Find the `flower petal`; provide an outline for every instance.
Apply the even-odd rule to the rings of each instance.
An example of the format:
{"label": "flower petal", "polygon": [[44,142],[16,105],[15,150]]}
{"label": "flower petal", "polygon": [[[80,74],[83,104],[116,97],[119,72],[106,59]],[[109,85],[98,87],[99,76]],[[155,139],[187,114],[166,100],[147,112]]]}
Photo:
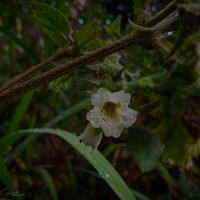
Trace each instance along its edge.
{"label": "flower petal", "polygon": [[101,88],[99,89],[98,89],[96,94],[91,95],[91,101],[92,105],[96,106],[97,107],[101,108],[102,104],[106,101],[105,100],[111,99],[110,98],[111,93],[108,91],[102,88]]}
{"label": "flower petal", "polygon": [[86,115],[87,120],[90,121],[91,124],[93,128],[99,128],[102,122],[102,113],[100,109],[96,107],[93,108],[93,109],[89,111]]}
{"label": "flower petal", "polygon": [[112,94],[112,96],[117,102],[120,101],[120,103],[127,105],[130,103],[131,95],[128,93],[123,92],[125,91],[118,91],[120,92],[116,92]]}
{"label": "flower petal", "polygon": [[121,125],[122,123],[123,127],[127,128],[133,125],[136,120],[137,111],[133,110],[128,107],[123,107],[121,110],[119,117],[120,116]]}
{"label": "flower petal", "polygon": [[123,128],[124,127],[120,125],[122,124],[112,123],[107,124],[109,123],[105,123],[101,125],[101,127],[106,137],[113,136],[114,138],[118,138],[121,134]]}
{"label": "flower petal", "polygon": [[92,147],[97,149],[97,148],[99,145],[102,138],[102,133],[98,134],[95,133],[95,129],[92,127],[90,123],[89,122],[83,133],[79,136],[79,140],[83,141],[86,146],[92,146]]}

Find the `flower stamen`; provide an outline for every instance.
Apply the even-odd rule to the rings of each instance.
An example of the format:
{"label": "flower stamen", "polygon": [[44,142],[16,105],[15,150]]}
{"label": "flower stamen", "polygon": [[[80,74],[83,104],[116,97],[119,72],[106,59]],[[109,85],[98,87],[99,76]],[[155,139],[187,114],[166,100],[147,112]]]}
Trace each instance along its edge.
{"label": "flower stamen", "polygon": [[115,103],[111,102],[105,102],[102,109],[104,117],[105,118],[107,122],[112,121],[118,119],[117,105]]}

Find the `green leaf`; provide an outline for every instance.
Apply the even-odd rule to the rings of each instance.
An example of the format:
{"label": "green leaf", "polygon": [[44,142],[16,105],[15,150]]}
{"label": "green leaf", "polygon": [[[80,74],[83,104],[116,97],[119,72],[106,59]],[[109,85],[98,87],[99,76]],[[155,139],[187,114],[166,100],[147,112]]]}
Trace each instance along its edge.
{"label": "green leaf", "polygon": [[97,36],[99,32],[99,25],[97,20],[93,20],[93,21],[83,26],[76,36],[75,38],[75,42],[77,46],[78,49],[80,49],[86,45],[90,42],[94,40]]}
{"label": "green leaf", "polygon": [[176,187],[176,184],[172,176],[167,168],[160,162],[159,161],[156,167],[158,170],[162,175],[163,176],[165,177],[168,182],[169,182],[171,186]]}
{"label": "green leaf", "polygon": [[151,200],[149,198],[144,195],[144,194],[139,192],[136,190],[132,189],[132,191],[135,196],[138,200]]}
{"label": "green leaf", "polygon": [[33,90],[29,92],[24,95],[23,96],[18,105],[14,113],[10,122],[10,124],[8,130],[8,134],[9,134],[16,130],[19,126],[29,106],[34,94],[34,90]]}
{"label": "green leaf", "polygon": [[[86,99],[74,105],[69,108],[68,108],[52,119],[47,123],[44,125],[42,126],[45,127],[50,127],[62,120],[66,119],[73,115],[74,115],[85,107],[86,107],[89,105],[90,101],[89,99]],[[29,145],[34,143],[41,135],[37,134],[33,135],[31,134],[15,148],[13,152],[7,157],[6,162],[7,162],[9,166],[15,158],[22,153],[23,150]]]}
{"label": "green leaf", "polygon": [[134,158],[134,159],[142,171],[145,172],[152,170],[156,166],[159,159],[163,151],[165,145],[161,144],[160,139],[158,136],[150,134],[150,133],[144,130],[136,128],[131,128],[130,131],[130,133],[128,137],[128,146]]}
{"label": "green leaf", "polygon": [[67,74],[57,79],[51,81],[48,86],[49,88],[55,90],[55,91],[64,90],[68,90],[70,87],[72,78],[71,74]]}
{"label": "green leaf", "polygon": [[192,141],[193,140],[190,134],[185,126],[179,120],[173,128],[168,131],[165,144],[165,148],[163,154],[163,158],[164,162],[166,162],[172,165],[177,165],[181,167],[186,167],[187,163],[192,163],[192,158],[195,153],[196,155],[196,148],[194,148],[194,145]]}
{"label": "green leaf", "polygon": [[[147,78],[154,82],[155,83],[161,80],[162,80],[163,76],[164,78],[164,73],[160,72],[156,73],[145,77]],[[134,80],[130,82],[129,81],[127,91],[130,92],[132,92],[137,86],[138,88],[139,83],[139,80]]]}
{"label": "green leaf", "polygon": [[0,156],[0,183],[1,181],[4,185],[3,186],[5,188],[2,188],[2,185],[1,183],[0,194],[0,199],[3,200],[3,199],[5,200],[9,198],[9,200],[12,196],[12,199],[19,200],[21,200],[24,195],[22,192],[21,195],[12,195],[12,193],[18,192],[20,191],[16,191],[13,186],[11,178],[11,175],[3,159]]}
{"label": "green leaf", "polygon": [[10,165],[15,158],[22,153],[22,152],[28,145],[32,144],[38,139],[40,135],[30,135],[16,147],[13,152],[9,154],[9,155],[5,160],[8,166],[9,165]]}
{"label": "green leaf", "polygon": [[55,8],[50,6],[50,5],[33,1],[31,2],[24,2],[25,5],[32,8],[34,16],[37,22],[42,29],[50,38],[57,45],[62,47],[68,45],[72,42],[71,33],[72,35],[72,29],[66,17],[62,12]]}
{"label": "green leaf", "polygon": [[12,184],[11,180],[11,176],[5,164],[5,163],[1,157],[0,160],[0,173],[1,171],[0,176],[0,180],[4,183],[6,187],[12,188],[13,187]]}
{"label": "green leaf", "polygon": [[139,79],[139,86],[143,88],[150,87],[150,88],[154,86],[154,82],[149,78],[145,77],[141,77],[143,78]]}
{"label": "green leaf", "polygon": [[82,154],[99,173],[101,176],[109,185],[118,196],[121,200],[135,200],[135,198],[129,188],[114,168],[98,150],[92,148],[87,146],[87,147],[82,143],[80,143],[77,137],[69,132],[57,129],[51,129],[46,128],[42,129],[29,129],[22,132],[42,133],[43,134],[48,133],[53,134],[61,138],[67,142],[71,145],[81,154]]}
{"label": "green leaf", "polygon": [[76,104],[71,106],[72,107],[68,108],[67,109],[60,113],[43,126],[43,127],[48,128],[46,127],[50,127],[52,126],[60,121],[65,119],[65,120],[70,116],[74,115],[75,114],[79,111],[82,110],[82,109],[90,104],[90,99],[87,98]]}
{"label": "green leaf", "polygon": [[121,36],[120,32],[121,28],[121,20],[122,16],[121,15],[117,15],[119,16],[115,19],[115,21],[111,23],[111,30],[117,34],[119,36]]}
{"label": "green leaf", "polygon": [[6,134],[2,139],[1,137],[0,144],[0,156],[2,156],[7,149],[8,149],[11,144],[18,140],[25,135],[23,134],[25,133],[13,133],[9,134]]}
{"label": "green leaf", "polygon": [[47,170],[43,169],[39,169],[40,173],[41,173],[44,180],[47,185],[52,198],[52,200],[58,200],[59,198],[58,199],[58,194],[57,194],[55,186],[53,181],[50,175]]}
{"label": "green leaf", "polygon": [[95,38],[91,40],[86,44],[85,43],[84,48],[90,49],[91,50],[99,48],[104,46],[107,45],[107,42],[97,37],[95,37]]}

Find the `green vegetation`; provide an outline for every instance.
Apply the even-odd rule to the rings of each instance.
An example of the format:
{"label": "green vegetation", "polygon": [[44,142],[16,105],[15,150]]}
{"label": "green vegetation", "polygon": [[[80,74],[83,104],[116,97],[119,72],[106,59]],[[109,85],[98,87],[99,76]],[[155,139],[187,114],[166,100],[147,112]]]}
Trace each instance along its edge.
{"label": "green vegetation", "polygon": [[[165,200],[195,200],[200,199],[200,168],[199,164],[200,152],[200,28],[199,24],[200,6],[199,1],[141,1],[135,0],[114,2],[101,0],[75,1],[48,0],[38,1],[12,1],[0,2],[0,56],[0,199],[31,199],[35,200],[50,199],[56,200],[61,199],[80,199]],[[116,6],[117,13],[113,14],[110,5]],[[82,141],[78,138],[82,134]],[[111,134],[110,138],[105,136]],[[120,134],[119,138],[114,137]]]}

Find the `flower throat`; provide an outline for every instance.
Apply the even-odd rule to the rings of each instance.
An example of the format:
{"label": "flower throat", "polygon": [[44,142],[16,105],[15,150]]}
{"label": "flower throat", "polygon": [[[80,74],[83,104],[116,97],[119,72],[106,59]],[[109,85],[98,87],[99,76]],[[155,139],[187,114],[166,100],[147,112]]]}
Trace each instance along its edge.
{"label": "flower throat", "polygon": [[112,102],[107,102],[105,103],[104,104],[102,110],[106,119],[106,120],[110,121],[109,120],[117,119],[118,117],[117,108],[117,104],[116,104]]}

